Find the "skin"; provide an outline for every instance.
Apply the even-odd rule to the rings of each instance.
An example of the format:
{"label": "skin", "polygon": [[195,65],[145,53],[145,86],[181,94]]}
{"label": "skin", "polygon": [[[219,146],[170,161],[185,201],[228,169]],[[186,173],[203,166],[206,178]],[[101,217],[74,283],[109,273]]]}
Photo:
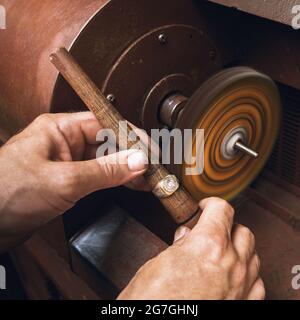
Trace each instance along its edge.
{"label": "skin", "polygon": [[[124,151],[95,159],[98,146],[96,139],[97,132],[102,129],[93,115],[89,112],[70,114],[47,114],[39,117],[23,131],[9,140],[0,150],[0,251],[5,251],[23,241],[38,229],[74,206],[78,200],[95,191],[122,185],[141,190],[150,191],[142,177],[147,168],[145,155],[136,150]],[[198,223],[192,230],[185,227],[178,228],[173,245],[143,266],[121,294],[118,299],[263,299],[265,295],[264,285],[259,275],[259,259],[255,251],[255,240],[250,230],[240,225],[233,225],[234,210],[226,201],[216,198],[202,200],[200,206],[203,212]]]}
{"label": "skin", "polygon": [[6,250],[23,241],[39,228],[74,206],[78,200],[95,191],[125,184],[138,189],[146,189],[145,182],[141,176],[145,171],[147,166],[142,162],[136,170],[129,170],[128,159],[137,150],[125,151],[96,159],[96,151],[99,145],[96,141],[96,134],[101,128],[98,122],[90,112],[71,114],[46,114],[39,117],[28,127],[23,131],[9,140],[0,150],[0,173],[1,177],[0,188],[0,250]]}
{"label": "skin", "polygon": [[241,225],[233,225],[234,210],[226,201],[216,198],[209,198],[200,202],[200,206],[203,211],[198,223],[192,230],[182,227],[177,230],[173,245],[156,257],[148,262],[140,269],[124,291],[120,294],[119,299],[165,300],[183,300],[187,299],[198,300],[234,300],[238,299],[261,300],[265,298],[265,290],[263,282],[259,276],[260,262],[259,258],[255,251],[255,241],[254,236],[249,229]]}

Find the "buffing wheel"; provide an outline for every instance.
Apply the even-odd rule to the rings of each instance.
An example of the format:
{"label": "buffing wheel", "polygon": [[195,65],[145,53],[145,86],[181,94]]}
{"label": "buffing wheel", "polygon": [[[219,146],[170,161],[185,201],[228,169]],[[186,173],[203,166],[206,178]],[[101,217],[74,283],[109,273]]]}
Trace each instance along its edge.
{"label": "buffing wheel", "polygon": [[[236,67],[222,71],[211,78],[202,85],[189,100],[175,126],[181,129],[187,128],[204,129],[205,140],[204,157],[204,173],[199,175],[185,175],[187,164],[177,167],[177,173],[181,178],[185,186],[196,199],[201,199],[208,196],[218,196],[230,200],[250,184],[262,169],[269,157],[276,139],[281,117],[281,106],[279,93],[273,81],[267,76],[247,67]],[[256,159],[237,149],[234,149],[233,144],[238,140],[257,152],[258,156]],[[195,135],[192,148],[194,157],[196,154]]]}

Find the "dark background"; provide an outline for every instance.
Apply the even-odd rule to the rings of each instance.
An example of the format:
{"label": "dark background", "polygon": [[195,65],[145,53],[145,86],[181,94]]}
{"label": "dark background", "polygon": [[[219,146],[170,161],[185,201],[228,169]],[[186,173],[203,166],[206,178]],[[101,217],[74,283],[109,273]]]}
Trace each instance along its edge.
{"label": "dark background", "polygon": [[22,285],[17,273],[9,256],[9,254],[3,254],[5,255],[0,255],[0,265],[6,268],[6,284],[7,290],[0,290],[0,300],[21,300],[26,299],[26,295],[22,287]]}

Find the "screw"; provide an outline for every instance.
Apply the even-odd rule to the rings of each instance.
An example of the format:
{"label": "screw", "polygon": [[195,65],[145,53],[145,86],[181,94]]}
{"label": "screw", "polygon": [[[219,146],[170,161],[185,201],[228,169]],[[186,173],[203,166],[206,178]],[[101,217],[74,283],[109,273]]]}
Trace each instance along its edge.
{"label": "screw", "polygon": [[158,40],[162,43],[164,43],[162,44],[166,43],[167,39],[166,35],[163,33],[162,33],[158,36]]}
{"label": "screw", "polygon": [[112,103],[115,102],[116,99],[114,95],[112,94],[108,94],[107,96],[107,100]]}

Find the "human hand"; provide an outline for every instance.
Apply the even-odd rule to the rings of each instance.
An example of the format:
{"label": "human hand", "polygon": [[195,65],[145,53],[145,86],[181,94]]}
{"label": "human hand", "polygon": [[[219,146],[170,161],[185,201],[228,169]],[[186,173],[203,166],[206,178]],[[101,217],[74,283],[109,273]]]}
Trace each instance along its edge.
{"label": "human hand", "polygon": [[92,192],[129,183],[133,186],[142,189],[148,189],[142,176],[147,168],[145,155],[139,151],[135,150],[125,151],[95,159],[99,144],[96,140],[97,132],[102,129],[92,113],[88,112],[69,114],[46,114],[39,117],[28,127],[23,131],[9,140],[0,150],[0,250],[16,244],[32,232],[60,214],[71,208],[81,198]]}
{"label": "human hand", "polygon": [[263,282],[259,275],[260,261],[255,251],[255,241],[254,236],[249,229],[241,225],[233,225],[234,210],[226,201],[216,198],[210,198],[201,201],[200,206],[203,211],[198,223],[192,230],[185,227],[179,228],[175,235],[174,244],[159,255],[145,264],[137,273],[130,283],[120,295],[118,299],[169,300],[194,299],[198,300],[241,299],[265,299],[265,290]]}

